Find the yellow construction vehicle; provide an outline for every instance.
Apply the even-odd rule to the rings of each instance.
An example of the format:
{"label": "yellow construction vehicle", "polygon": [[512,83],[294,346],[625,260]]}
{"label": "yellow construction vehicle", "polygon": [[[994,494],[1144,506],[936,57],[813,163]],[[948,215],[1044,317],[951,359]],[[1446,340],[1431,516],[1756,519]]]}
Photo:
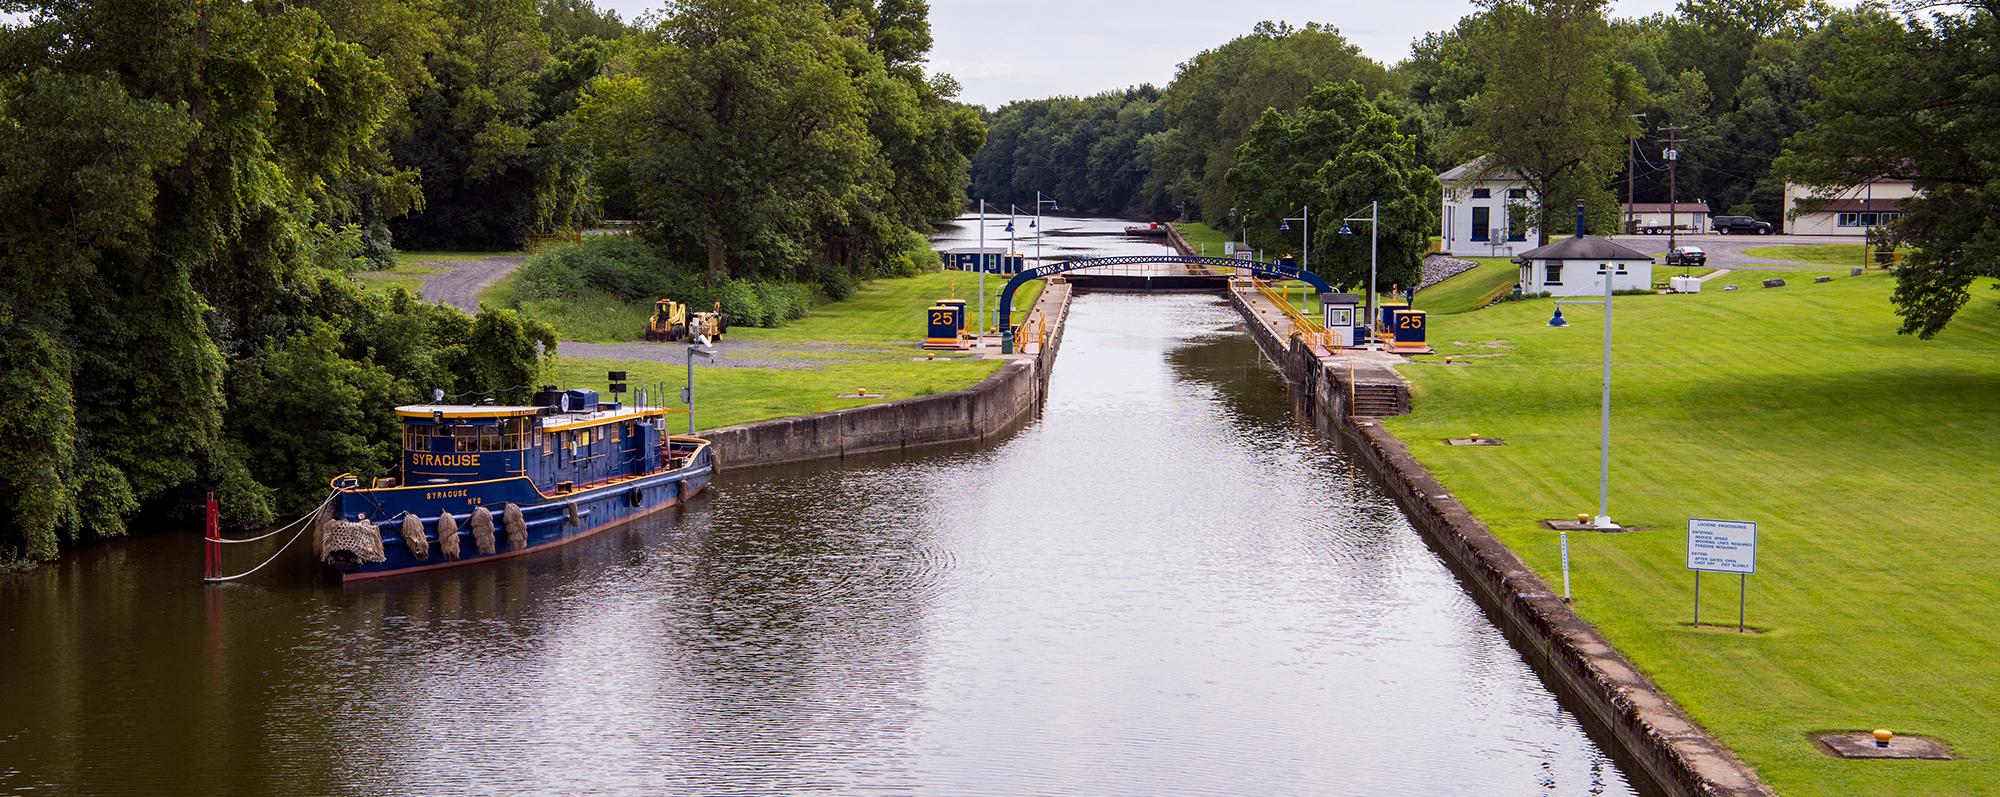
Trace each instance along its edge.
{"label": "yellow construction vehicle", "polygon": [[655,310],[647,323],[644,336],[646,340],[668,342],[680,340],[688,335],[688,306],[668,298],[661,298],[656,303]]}

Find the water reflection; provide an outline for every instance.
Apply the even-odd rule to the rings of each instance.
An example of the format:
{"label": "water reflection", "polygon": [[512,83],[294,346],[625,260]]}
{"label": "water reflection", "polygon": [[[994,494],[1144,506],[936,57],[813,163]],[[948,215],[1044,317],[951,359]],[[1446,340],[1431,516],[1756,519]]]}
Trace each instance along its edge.
{"label": "water reflection", "polygon": [[1294,422],[1287,394],[1224,304],[1209,296],[1086,295],[1077,299],[1043,418],[995,448],[725,476],[713,494],[682,509],[542,555],[343,588],[314,579],[310,562],[271,579],[207,590],[193,583],[199,552],[189,536],[153,535],[87,551],[57,566],[0,580],[0,789],[51,787],[59,793],[1136,794],[1626,794],[1632,791],[1379,491]]}

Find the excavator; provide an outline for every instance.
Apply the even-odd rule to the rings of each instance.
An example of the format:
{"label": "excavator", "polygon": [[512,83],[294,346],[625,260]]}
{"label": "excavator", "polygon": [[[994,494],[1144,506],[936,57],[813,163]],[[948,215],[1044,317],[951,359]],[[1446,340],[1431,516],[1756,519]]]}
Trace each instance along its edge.
{"label": "excavator", "polygon": [[690,313],[688,305],[674,301],[670,298],[661,298],[656,303],[654,312],[647,322],[645,333],[646,341],[671,342],[705,334],[709,341],[719,341],[727,330],[728,323],[727,316],[719,310],[712,312],[702,312]]}

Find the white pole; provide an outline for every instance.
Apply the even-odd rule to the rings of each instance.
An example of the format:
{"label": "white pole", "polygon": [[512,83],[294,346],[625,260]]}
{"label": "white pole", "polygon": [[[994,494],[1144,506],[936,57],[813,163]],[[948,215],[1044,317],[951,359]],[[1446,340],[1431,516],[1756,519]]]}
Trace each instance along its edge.
{"label": "white pole", "polygon": [[1037,200],[1035,218],[1036,237],[1035,239],[1037,267],[1040,265],[1042,254],[1041,249],[1042,227],[1041,223],[1042,219],[1042,204],[1043,202],[1041,193],[1037,191]]}
{"label": "white pole", "polygon": [[1604,304],[1605,315],[1603,347],[1603,363],[1601,409],[1600,478],[1600,511],[1595,521],[1598,528],[1616,528],[1608,514],[1608,494],[1610,450],[1611,375],[1613,287],[1615,264],[1607,263],[1603,265],[1605,285]]}
{"label": "white pole", "polygon": [[978,254],[979,270],[978,283],[980,321],[976,325],[976,333],[978,337],[979,345],[983,345],[983,333],[985,321],[985,304],[984,277],[987,267],[984,241],[985,223],[985,200],[981,199],[979,203],[979,219]]}
{"label": "white pole", "polygon": [[1369,290],[1369,309],[1370,315],[1367,327],[1370,332],[1372,349],[1376,322],[1379,315],[1377,305],[1376,284],[1379,226],[1379,200],[1371,201],[1371,252]]}

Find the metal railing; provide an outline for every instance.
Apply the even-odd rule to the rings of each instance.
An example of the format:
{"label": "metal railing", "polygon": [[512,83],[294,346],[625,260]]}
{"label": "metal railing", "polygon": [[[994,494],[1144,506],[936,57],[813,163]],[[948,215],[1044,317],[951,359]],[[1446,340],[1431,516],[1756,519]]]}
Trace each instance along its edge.
{"label": "metal railing", "polygon": [[1250,281],[1257,290],[1282,311],[1288,322],[1287,336],[1302,338],[1310,345],[1318,347],[1325,355],[1340,351],[1334,344],[1333,335],[1322,323],[1299,310],[1284,294],[1269,283],[1252,274]]}

